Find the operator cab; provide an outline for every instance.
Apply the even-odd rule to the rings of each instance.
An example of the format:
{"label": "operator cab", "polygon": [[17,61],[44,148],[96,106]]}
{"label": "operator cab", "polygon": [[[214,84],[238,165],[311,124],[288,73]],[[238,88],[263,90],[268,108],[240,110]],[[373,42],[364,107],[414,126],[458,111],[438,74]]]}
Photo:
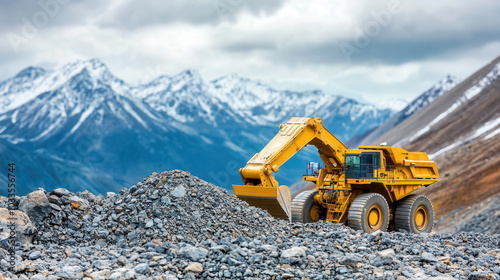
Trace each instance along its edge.
{"label": "operator cab", "polygon": [[381,169],[381,156],[380,152],[361,152],[363,153],[351,154],[346,154],[345,159],[345,174],[346,178],[355,179],[368,179],[377,178],[378,174],[377,170]]}

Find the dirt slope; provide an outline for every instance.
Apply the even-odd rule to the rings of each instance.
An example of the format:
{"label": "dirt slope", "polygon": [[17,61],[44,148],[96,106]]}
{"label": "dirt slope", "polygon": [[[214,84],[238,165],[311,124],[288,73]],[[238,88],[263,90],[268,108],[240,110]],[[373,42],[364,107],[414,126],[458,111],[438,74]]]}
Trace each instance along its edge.
{"label": "dirt slope", "polygon": [[[436,161],[441,178],[439,182],[430,187],[418,191],[429,196],[435,206],[436,217],[442,219],[436,229],[440,231],[452,231],[453,225],[464,216],[468,208],[500,193],[500,61],[500,56],[493,61],[479,70],[454,88],[376,140],[373,144],[387,141],[389,145],[401,146],[411,151],[425,151]],[[463,215],[456,215],[459,211]]]}

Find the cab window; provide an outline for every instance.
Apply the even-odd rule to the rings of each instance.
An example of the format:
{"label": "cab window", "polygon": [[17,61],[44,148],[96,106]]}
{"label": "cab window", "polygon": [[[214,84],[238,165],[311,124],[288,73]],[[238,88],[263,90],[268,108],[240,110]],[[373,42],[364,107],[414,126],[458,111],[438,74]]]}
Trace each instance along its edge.
{"label": "cab window", "polygon": [[380,153],[361,153],[363,154],[350,155],[346,155],[345,170],[346,178],[350,178],[365,179],[374,178],[375,174],[375,170],[380,168],[381,164],[380,159]]}

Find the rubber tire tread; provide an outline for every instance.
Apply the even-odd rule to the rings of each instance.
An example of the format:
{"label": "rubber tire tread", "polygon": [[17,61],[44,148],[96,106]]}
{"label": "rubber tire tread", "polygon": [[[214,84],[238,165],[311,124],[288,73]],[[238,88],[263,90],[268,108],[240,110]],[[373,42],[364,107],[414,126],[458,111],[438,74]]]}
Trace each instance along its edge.
{"label": "rubber tire tread", "polygon": [[291,204],[292,218],[292,222],[310,223],[313,222],[310,218],[310,214],[309,213],[311,209],[315,202],[313,197],[319,192],[316,190],[307,190],[309,191],[304,191],[300,193],[292,200]]}
{"label": "rubber tire tread", "polygon": [[382,224],[379,230],[383,231],[387,231],[389,224],[389,207],[385,198],[381,195],[377,193],[367,193],[359,195],[355,198],[350,207],[348,211],[348,226],[356,230],[361,230],[365,233],[369,233],[373,232],[365,221],[367,220],[366,217],[371,206],[377,203],[381,206],[383,218]]}
{"label": "rubber tire tread", "polygon": [[[409,232],[416,233],[420,233],[424,232],[431,233],[434,223],[434,210],[431,201],[424,195],[420,195],[412,194],[414,195],[409,195],[401,200],[400,201],[395,213],[395,224],[396,230],[403,229]],[[416,210],[419,206],[423,205],[424,202],[427,206],[429,219],[428,225],[425,230],[421,231],[417,230],[414,225],[411,218]]]}

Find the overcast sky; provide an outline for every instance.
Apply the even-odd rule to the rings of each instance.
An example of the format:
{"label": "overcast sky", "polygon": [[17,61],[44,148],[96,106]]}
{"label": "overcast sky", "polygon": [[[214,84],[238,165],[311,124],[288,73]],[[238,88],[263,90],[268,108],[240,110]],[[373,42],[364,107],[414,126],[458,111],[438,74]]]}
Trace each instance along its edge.
{"label": "overcast sky", "polygon": [[146,80],[161,74],[173,75],[189,68],[198,70],[206,81],[233,73],[263,82],[277,88],[294,90],[319,89],[331,94],[338,94],[372,102],[382,99],[399,98],[410,101],[445,75],[451,74],[463,79],[500,54],[500,0],[459,1],[445,0],[399,0],[321,0],[317,1],[289,0],[173,0],[163,1],[141,0],[80,1],[60,0],[0,0],[0,80],[10,77],[25,67],[32,65],[50,68],[79,59],[100,58],[114,74],[128,82]]}

